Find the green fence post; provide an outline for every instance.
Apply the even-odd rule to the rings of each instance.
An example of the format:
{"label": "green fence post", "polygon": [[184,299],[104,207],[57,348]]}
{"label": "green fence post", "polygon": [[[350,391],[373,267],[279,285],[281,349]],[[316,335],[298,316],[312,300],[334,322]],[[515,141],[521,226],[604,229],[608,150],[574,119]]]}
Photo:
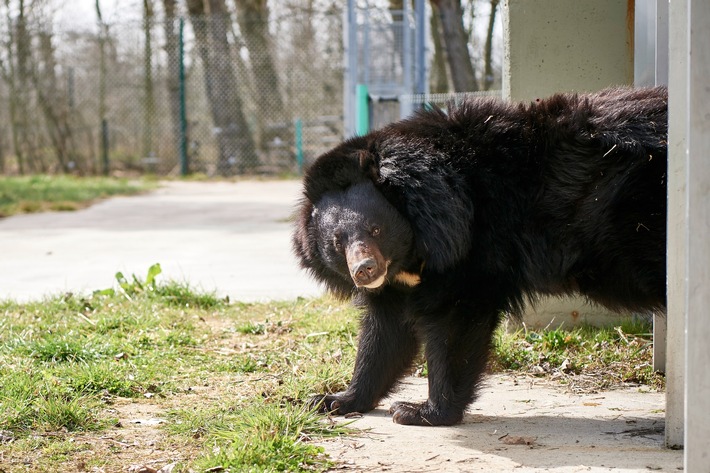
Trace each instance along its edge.
{"label": "green fence post", "polygon": [[302,121],[299,117],[295,121],[295,136],[296,156],[298,171],[299,175],[303,170],[303,161],[304,157],[303,153],[302,132]]}
{"label": "green fence post", "polygon": [[367,134],[369,131],[369,105],[368,100],[369,98],[367,85],[363,84],[357,84],[356,89],[356,135],[361,136]]}
{"label": "green fence post", "polygon": [[109,134],[108,121],[104,118],[101,122],[102,149],[102,153],[103,175],[108,176],[110,171],[109,158]]}
{"label": "green fence post", "polygon": [[179,72],[179,120],[180,124],[179,151],[181,167],[181,175],[186,176],[189,172],[189,167],[187,151],[187,128],[186,111],[185,88],[184,42],[184,18],[179,18],[179,27],[178,48],[179,62],[178,66]]}

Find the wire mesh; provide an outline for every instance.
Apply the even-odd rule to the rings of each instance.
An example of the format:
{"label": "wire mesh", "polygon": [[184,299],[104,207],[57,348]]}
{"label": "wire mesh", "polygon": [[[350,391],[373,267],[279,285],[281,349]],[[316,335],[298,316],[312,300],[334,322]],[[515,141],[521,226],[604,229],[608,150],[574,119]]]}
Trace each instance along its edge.
{"label": "wire mesh", "polygon": [[[274,174],[296,171],[299,151],[307,163],[342,138],[342,12],[335,9],[320,12],[284,7],[278,16],[272,15],[267,22],[238,22],[225,15],[185,15],[180,43],[180,19],[115,23],[97,28],[57,31],[37,25],[26,30],[24,48],[16,35],[0,47],[0,172],[72,172],[92,174],[103,172],[105,157],[111,174],[136,172],[175,175],[181,173],[181,142],[184,138],[188,170],[209,175]],[[102,133],[102,121],[106,127],[106,142]],[[180,63],[184,64],[184,76],[180,76]],[[181,109],[185,119],[181,124]]]}
{"label": "wire mesh", "polygon": [[[420,72],[428,70],[414,50],[423,52],[422,30],[411,8],[393,9],[388,2],[360,2],[352,15],[345,15],[345,3],[333,0],[273,2],[164,0],[160,16],[144,13],[145,19],[104,23],[93,18],[81,19],[71,27],[58,28],[47,16],[40,15],[43,3],[23,16],[17,12],[23,3],[12,0],[0,6],[0,173],[71,172],[82,174],[154,173],[158,175],[175,175],[185,172],[219,175],[290,173],[307,164],[354,131],[343,124],[356,115],[352,96],[358,84],[367,84],[371,100],[372,129],[406,116],[423,102],[439,102],[436,97],[414,99],[405,94],[428,87],[412,87]],[[208,5],[223,7],[222,14],[195,14],[193,8]],[[345,16],[352,22],[348,31],[349,57],[345,57],[343,38]],[[239,9],[248,7],[265,9],[254,17]]]}

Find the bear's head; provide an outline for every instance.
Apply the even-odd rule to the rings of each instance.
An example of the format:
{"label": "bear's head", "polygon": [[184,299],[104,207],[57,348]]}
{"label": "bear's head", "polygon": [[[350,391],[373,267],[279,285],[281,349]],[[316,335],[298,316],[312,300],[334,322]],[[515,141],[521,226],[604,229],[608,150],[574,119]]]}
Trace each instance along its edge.
{"label": "bear's head", "polygon": [[[351,295],[354,286],[371,290],[382,287],[387,282],[416,286],[424,263],[429,271],[446,272],[467,256],[471,245],[471,228],[474,215],[469,186],[464,175],[449,156],[422,138],[401,132],[394,125],[365,135],[348,140],[318,158],[308,169],[304,177],[304,190],[293,238],[294,250],[303,267],[309,270],[335,293],[344,296]],[[349,256],[345,251],[340,259],[327,243],[335,242],[338,230],[349,241],[359,242],[352,248],[371,248],[367,255],[359,259],[355,253],[365,255],[359,250]],[[376,262],[376,266],[353,266],[356,261]],[[367,231],[377,225],[379,233],[376,237]],[[375,241],[380,241],[376,251],[369,246]],[[352,268],[358,269],[353,277]]]}
{"label": "bear's head", "polygon": [[294,238],[294,245],[303,265],[337,294],[347,296],[356,288],[375,292],[392,283],[412,286],[418,284],[418,275],[405,271],[413,263],[414,243],[412,228],[404,217],[384,198],[371,181],[365,180],[342,190],[326,192],[317,202],[306,206],[311,212],[307,215],[302,215],[302,223]]}

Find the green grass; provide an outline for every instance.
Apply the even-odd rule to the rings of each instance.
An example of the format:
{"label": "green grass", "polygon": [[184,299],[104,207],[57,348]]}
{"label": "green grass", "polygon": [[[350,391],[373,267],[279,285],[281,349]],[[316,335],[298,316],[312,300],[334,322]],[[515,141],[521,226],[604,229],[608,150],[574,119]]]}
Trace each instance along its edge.
{"label": "green grass", "polygon": [[322,448],[312,444],[310,440],[348,434],[347,426],[337,426],[323,421],[322,416],[290,403],[275,403],[259,404],[253,403],[245,406],[220,406],[218,410],[213,407],[201,411],[189,410],[177,410],[170,413],[174,423],[171,429],[174,434],[204,437],[207,443],[215,446],[211,451],[197,460],[193,466],[199,471],[205,471],[211,468],[221,467],[228,471],[304,471],[323,470],[334,464],[325,456]]}
{"label": "green grass", "polygon": [[587,326],[571,329],[531,330],[518,330],[511,333],[501,327],[496,331],[494,355],[491,366],[495,371],[512,370],[538,376],[552,376],[581,390],[593,390],[609,388],[623,383],[642,384],[662,390],[665,386],[665,378],[653,370],[652,325],[646,322],[630,320],[618,326],[601,328]]}
{"label": "green grass", "polygon": [[122,179],[95,177],[78,177],[63,175],[52,176],[40,175],[14,177],[0,176],[0,217],[26,213],[32,213],[44,211],[70,211],[82,208],[99,199],[117,195],[132,195],[152,188],[156,185],[148,180],[132,181]]}
{"label": "green grass", "polygon": [[[185,452],[175,472],[223,467],[227,471],[323,471],[332,463],[312,440],[347,432],[301,407],[313,392],[344,389],[352,368],[357,315],[353,309],[330,299],[302,300],[264,304],[231,303],[178,282],[157,283],[160,267],[155,265],[145,278],[117,276],[118,287],[83,296],[66,295],[29,303],[0,302],[0,431],[15,440],[1,444],[0,471],[27,468],[32,471],[77,471],[76,461],[109,471],[122,470],[151,456],[158,461],[168,450]],[[146,416],[141,410],[148,409],[168,421],[150,430],[152,449],[131,448],[132,462],[116,454],[126,450],[120,445],[138,443],[127,419]]]}
{"label": "green grass", "polygon": [[[177,282],[158,282],[160,267],[154,264],[144,278],[117,274],[117,288],[98,291],[89,296],[66,295],[29,303],[0,302],[0,432],[4,440],[0,444],[0,471],[123,471],[131,465],[148,464],[157,468],[175,461],[174,473],[193,471],[323,471],[334,465],[315,441],[334,435],[348,435],[348,430],[304,409],[304,402],[312,393],[340,391],[346,387],[354,363],[358,315],[349,305],[327,298],[255,304],[233,303]],[[591,378],[604,387],[633,381],[660,387],[662,378],[650,371],[650,346],[647,326],[623,326],[618,328],[504,332],[499,329],[490,369],[547,376],[578,388],[578,380]],[[425,366],[417,366],[413,371],[425,373]]]}

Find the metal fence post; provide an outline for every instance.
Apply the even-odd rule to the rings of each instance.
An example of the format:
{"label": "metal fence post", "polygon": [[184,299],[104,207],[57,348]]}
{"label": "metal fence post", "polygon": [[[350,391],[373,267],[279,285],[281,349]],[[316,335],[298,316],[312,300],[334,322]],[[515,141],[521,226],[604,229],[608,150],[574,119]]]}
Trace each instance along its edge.
{"label": "metal fence post", "polygon": [[102,156],[103,174],[107,176],[109,175],[109,135],[108,122],[105,118],[101,120],[102,142]]}
{"label": "metal fence post", "polygon": [[369,131],[369,120],[368,87],[364,84],[358,84],[356,88],[356,135],[361,136],[367,134]]}
{"label": "metal fence post", "polygon": [[303,164],[304,156],[303,152],[302,133],[302,121],[299,117],[295,121],[295,135],[296,157],[297,163],[298,173],[301,174],[303,170]]}
{"label": "metal fence post", "polygon": [[186,176],[189,172],[189,167],[187,151],[187,128],[186,111],[185,88],[184,42],[184,18],[180,17],[179,22],[178,51],[179,61],[178,65],[179,69],[179,118],[180,124],[179,151],[181,167],[181,175]]}

